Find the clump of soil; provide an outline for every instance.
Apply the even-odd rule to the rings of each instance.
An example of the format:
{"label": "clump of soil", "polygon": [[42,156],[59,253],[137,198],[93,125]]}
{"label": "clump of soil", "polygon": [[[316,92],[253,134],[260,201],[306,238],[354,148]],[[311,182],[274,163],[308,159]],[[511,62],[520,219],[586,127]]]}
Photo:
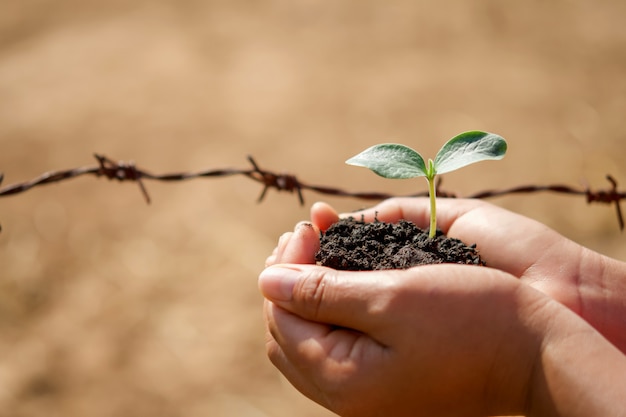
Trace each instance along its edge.
{"label": "clump of soil", "polygon": [[401,220],[397,223],[388,223],[377,221],[367,223],[350,217],[341,219],[320,235],[320,249],[316,254],[317,264],[340,270],[361,270],[404,269],[423,264],[450,263],[478,265],[484,266],[485,262],[480,257],[475,245],[468,246],[458,239],[446,237],[439,229],[435,238],[430,239],[427,232],[409,221]]}

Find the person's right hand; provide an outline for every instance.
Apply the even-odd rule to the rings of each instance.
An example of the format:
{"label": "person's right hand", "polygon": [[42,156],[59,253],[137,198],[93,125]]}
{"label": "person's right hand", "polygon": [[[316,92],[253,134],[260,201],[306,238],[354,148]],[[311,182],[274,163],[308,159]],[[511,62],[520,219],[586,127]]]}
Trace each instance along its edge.
{"label": "person's right hand", "polygon": [[[481,255],[489,267],[499,269],[516,277],[565,305],[587,321],[622,351],[626,353],[626,264],[594,252],[564,237],[541,223],[479,200],[455,199],[438,199],[438,227],[447,235],[461,240],[468,244],[476,243]],[[401,219],[410,220],[420,227],[427,228],[429,224],[429,199],[409,198],[397,198],[384,201],[376,206],[350,215],[358,219],[395,222]],[[285,235],[273,256],[268,259],[268,264],[281,263],[314,263],[314,254],[319,244],[315,231],[300,230],[294,234]],[[316,203],[311,210],[311,219],[316,229],[325,230],[340,218],[335,210],[325,203]]]}

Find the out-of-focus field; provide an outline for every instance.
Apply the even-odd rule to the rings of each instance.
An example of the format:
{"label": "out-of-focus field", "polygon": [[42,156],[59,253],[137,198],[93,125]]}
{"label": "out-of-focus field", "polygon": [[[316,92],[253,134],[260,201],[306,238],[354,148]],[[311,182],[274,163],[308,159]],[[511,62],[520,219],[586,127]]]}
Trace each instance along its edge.
{"label": "out-of-focus field", "polygon": [[[0,168],[6,184],[30,179],[48,170],[93,165],[92,152],[100,152],[114,159],[131,160],[153,173],[247,166],[248,153],[269,170],[292,172],[305,182],[357,191],[386,191],[402,194],[425,190],[425,180],[387,182],[365,170],[345,166],[344,159],[381,140],[403,142],[431,157],[446,139],[464,130],[479,129],[497,132],[509,140],[509,154],[503,161],[480,164],[446,176],[443,188],[462,194],[519,185],[561,183],[606,188],[605,174],[610,173],[626,188],[626,29],[624,0],[499,2],[454,0],[377,2],[373,1],[138,1],[20,0],[0,3]],[[263,204],[255,203],[262,186],[241,176],[165,184],[145,182],[154,202],[147,207],[136,185],[83,177],[0,200],[0,416],[173,416],[312,417],[332,415],[296,392],[266,360],[257,276],[280,234],[308,215],[308,205],[322,198],[346,211],[372,203],[305,193],[306,206],[300,207],[295,196],[270,190]],[[626,235],[619,233],[614,207],[586,204],[583,197],[535,194],[500,198],[492,202],[540,220],[581,244],[626,261]]]}

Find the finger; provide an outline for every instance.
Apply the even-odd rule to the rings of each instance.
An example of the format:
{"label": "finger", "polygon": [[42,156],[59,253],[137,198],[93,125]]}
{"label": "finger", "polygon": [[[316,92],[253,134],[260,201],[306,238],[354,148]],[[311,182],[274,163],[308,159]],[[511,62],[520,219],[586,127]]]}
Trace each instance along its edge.
{"label": "finger", "polygon": [[319,249],[320,245],[319,234],[319,229],[309,222],[301,222],[296,225],[293,233],[283,240],[279,245],[278,252],[276,258],[276,263],[315,264],[315,254]]}
{"label": "finger", "polygon": [[381,368],[386,349],[364,334],[321,323],[306,320],[266,300],[265,309],[267,328],[267,353],[272,362],[299,391],[316,402],[328,407],[328,393],[342,390],[348,380],[358,378],[359,372],[367,372],[368,367]]}
{"label": "finger", "polygon": [[[365,221],[374,221],[375,219],[385,222],[396,222],[402,219],[408,220],[414,223],[419,227],[424,229],[430,226],[430,201],[426,198],[393,198],[384,201],[373,207],[353,213],[345,213],[340,216],[345,217],[351,216],[360,219],[362,215]],[[465,214],[487,204],[478,200],[466,199],[451,199],[439,198],[437,201],[437,227],[447,234],[456,220]]]}
{"label": "finger", "polygon": [[[299,358],[295,358],[292,350],[296,345],[287,342],[288,338],[284,338],[277,323],[280,323],[288,329],[292,329],[302,324],[307,325],[303,320],[279,308],[269,301],[265,300],[264,307],[264,311],[266,326],[266,352],[270,360],[290,382],[290,383],[304,395],[317,402],[320,402],[320,391],[312,382],[310,376],[302,373],[302,366],[296,365],[300,363]],[[317,366],[311,368],[319,368],[319,360],[315,360]],[[284,352],[283,345],[289,353],[289,355]],[[313,333],[319,333],[315,328]],[[315,356],[313,355],[306,355],[309,357]]]}
{"label": "finger", "polygon": [[[379,348],[383,347],[363,333],[346,328],[341,328],[334,325],[317,321],[311,321],[280,307],[274,303],[266,300],[266,320],[269,332],[274,340],[281,346],[293,346],[298,348],[292,351],[284,350],[285,355],[296,354],[299,360],[303,359],[312,364],[330,359],[342,360],[348,358],[357,342],[370,343],[374,344]],[[368,339],[366,342],[360,339]]]}
{"label": "finger", "polygon": [[[455,264],[422,266],[405,270],[363,271],[341,271],[314,265],[279,264],[266,269],[259,275],[259,287],[264,296],[278,306],[308,321],[346,328],[364,333],[383,346],[391,345],[390,321],[405,316],[406,312],[418,309],[429,310],[426,306],[441,309],[436,303],[446,303],[454,298],[457,304],[462,302],[466,295],[502,286],[511,276],[495,269]],[[428,317],[414,317],[413,320],[428,320]]]}
{"label": "finger", "polygon": [[355,330],[368,334],[376,334],[385,323],[385,319],[380,317],[377,312],[385,311],[386,305],[394,295],[394,285],[398,281],[395,277],[403,271],[369,271],[365,272],[343,271],[312,265],[278,264],[265,269],[259,276],[259,287],[264,296],[280,307],[293,313],[306,320]]}
{"label": "finger", "polygon": [[301,222],[296,225],[293,232],[285,232],[279,239],[277,246],[269,257],[265,260],[265,267],[280,263],[315,263],[315,254],[319,249],[319,229],[315,226],[308,222]]}
{"label": "finger", "polygon": [[331,225],[339,220],[339,216],[335,210],[329,204],[322,202],[317,202],[312,205],[311,210],[311,217],[312,223],[318,227],[322,231],[326,231]]}
{"label": "finger", "polygon": [[282,256],[282,252],[283,252],[286,245],[291,238],[294,232],[286,232],[281,235],[278,241],[277,245],[273,250],[271,255],[266,258],[265,265],[267,267],[279,263],[278,259]]}

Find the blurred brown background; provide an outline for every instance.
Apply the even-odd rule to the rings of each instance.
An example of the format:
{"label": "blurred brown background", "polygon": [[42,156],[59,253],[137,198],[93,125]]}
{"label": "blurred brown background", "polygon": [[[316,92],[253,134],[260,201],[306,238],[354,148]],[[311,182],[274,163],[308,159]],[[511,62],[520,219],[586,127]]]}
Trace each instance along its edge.
{"label": "blurred brown background", "polygon": [[[425,180],[387,182],[365,170],[345,166],[344,159],[382,140],[403,142],[431,157],[445,140],[464,130],[479,129],[499,133],[509,140],[509,155],[501,162],[480,164],[446,176],[443,188],[465,195],[482,190],[520,185],[561,183],[606,188],[605,174],[610,173],[626,186],[624,117],[626,112],[626,4],[623,0],[506,2],[491,0],[398,1],[386,3],[371,1],[152,1],[7,0],[0,2],[0,168],[6,184],[29,179],[49,170],[93,165],[92,152],[101,152],[114,159],[135,160],[141,167],[157,173],[246,166],[249,153],[266,169],[292,172],[305,182],[361,191],[385,190],[401,194],[425,190]],[[168,184],[146,182],[154,204],[146,206],[136,185],[85,177],[0,199],[0,416],[273,416],[327,416],[331,414],[302,397],[285,382],[265,357],[261,305],[255,280],[279,235],[307,216],[310,203],[323,198],[345,211],[371,203],[305,193],[306,207],[300,207],[295,196],[270,190],[263,205],[255,203],[261,186],[241,176]],[[495,203],[538,219],[580,243],[626,261],[626,236],[618,231],[614,207],[586,205],[583,197],[536,194],[493,199]]]}

